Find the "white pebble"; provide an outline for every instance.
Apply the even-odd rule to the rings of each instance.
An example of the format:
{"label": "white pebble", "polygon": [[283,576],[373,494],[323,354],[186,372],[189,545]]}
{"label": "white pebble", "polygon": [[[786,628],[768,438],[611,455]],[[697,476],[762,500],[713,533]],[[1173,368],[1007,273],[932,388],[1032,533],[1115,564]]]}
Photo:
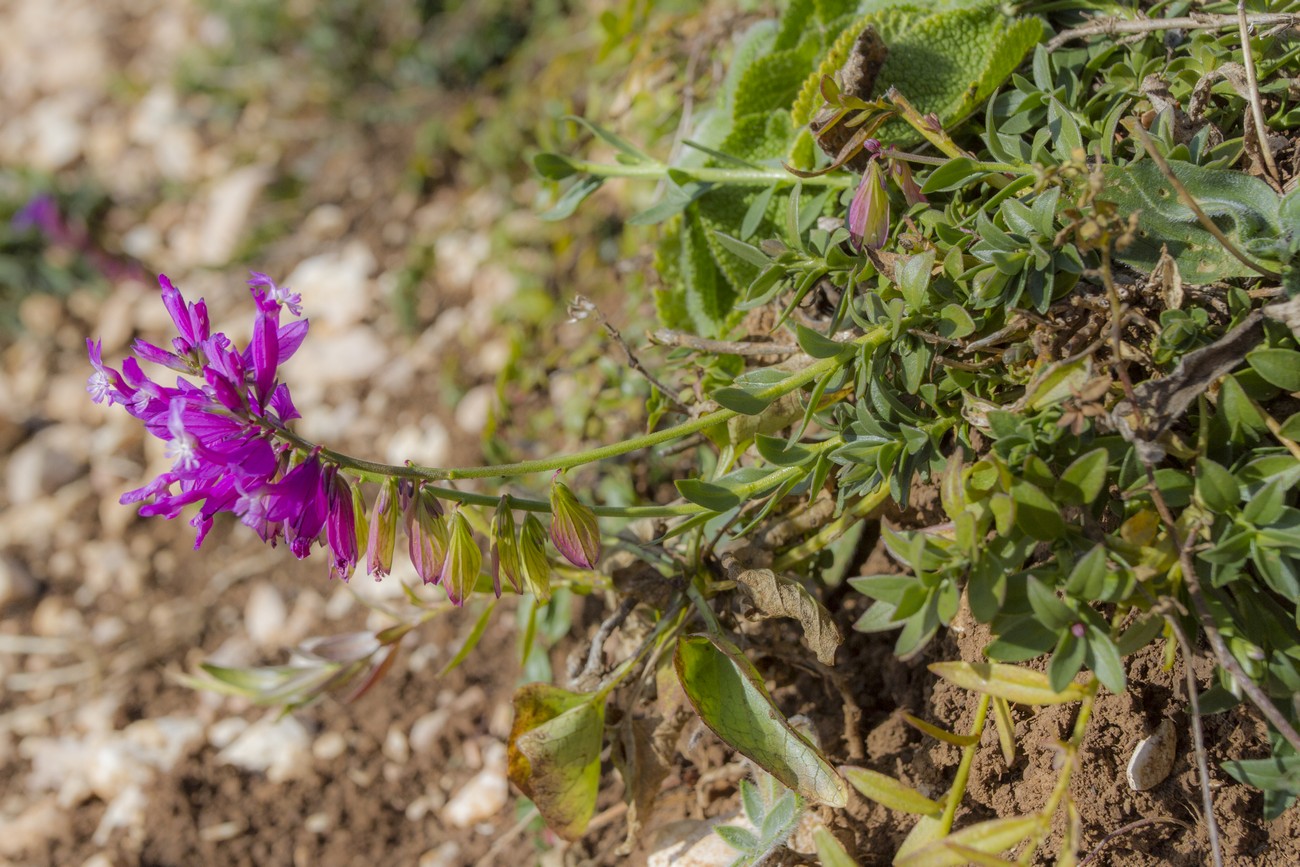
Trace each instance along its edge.
{"label": "white pebble", "polygon": [[1134,791],[1145,791],[1153,788],[1166,779],[1171,772],[1176,758],[1177,736],[1174,724],[1167,718],[1162,720],[1154,733],[1138,743],[1127,766],[1126,775],[1128,784]]}

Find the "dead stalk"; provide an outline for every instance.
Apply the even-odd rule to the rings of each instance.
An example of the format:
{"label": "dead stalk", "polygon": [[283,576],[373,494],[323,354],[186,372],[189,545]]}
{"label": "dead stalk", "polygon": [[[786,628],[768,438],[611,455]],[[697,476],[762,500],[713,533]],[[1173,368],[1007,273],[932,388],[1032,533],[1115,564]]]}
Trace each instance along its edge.
{"label": "dead stalk", "polygon": [[[1110,36],[1123,33],[1138,34],[1178,29],[1183,30],[1224,30],[1239,26],[1238,15],[1212,15],[1205,14],[1189,17],[1127,20],[1111,18],[1097,20],[1090,24],[1062,32],[1047,43],[1047,51],[1053,51],[1072,41],[1092,36]],[[1280,13],[1246,15],[1247,23],[1253,26],[1282,27],[1294,27],[1300,24],[1300,15]]]}
{"label": "dead stalk", "polygon": [[1280,184],[1281,176],[1275,163],[1268,140],[1267,130],[1264,121],[1252,48],[1250,42],[1250,26],[1246,12],[1244,0],[1238,0],[1237,13],[1242,44],[1243,58],[1247,76],[1249,101],[1255,127],[1255,132],[1259,142],[1266,167],[1271,178]]}

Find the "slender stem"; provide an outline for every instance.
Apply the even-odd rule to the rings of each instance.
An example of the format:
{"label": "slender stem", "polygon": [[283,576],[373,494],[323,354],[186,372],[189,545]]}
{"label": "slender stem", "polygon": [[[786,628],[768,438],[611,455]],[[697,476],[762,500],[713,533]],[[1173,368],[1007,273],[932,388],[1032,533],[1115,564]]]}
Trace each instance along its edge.
{"label": "slender stem", "polygon": [[1011,181],[997,172],[1012,172],[1024,174],[1028,169],[1007,164],[981,162],[975,159],[974,155],[961,148],[938,123],[924,117],[897,88],[891,87],[884,98],[891,103],[899,117],[910,125],[922,136],[939,150],[951,158],[968,158],[987,171],[994,172],[985,179],[990,185],[998,189],[1005,187]]}
{"label": "slender stem", "polygon": [[675,167],[661,163],[611,164],[597,163],[573,160],[571,164],[577,171],[599,177],[622,177],[655,180],[666,177],[670,171],[691,180],[704,183],[752,186],[801,183],[805,186],[853,187],[859,182],[859,177],[851,174],[830,174],[802,179],[783,170],[747,169],[712,167]]}
{"label": "slender stem", "polygon": [[[397,466],[366,460],[321,447],[320,454],[339,466],[371,477],[386,476],[426,481],[485,478],[503,478],[567,469],[614,457],[674,440],[726,422],[741,413],[723,408],[683,423],[638,437],[572,454],[514,463],[464,468],[442,468],[413,465]],[[846,362],[846,353],[815,362],[768,388],[755,392],[756,397],[769,403],[812,382]],[[889,329],[877,328],[844,345],[876,347],[888,341]],[[436,488],[434,494],[448,493],[447,499],[485,505],[496,503],[492,497],[488,504],[471,495]],[[277,429],[275,433],[301,449],[315,449],[316,445],[283,429]],[[642,512],[642,516],[664,514],[660,511]],[[616,514],[627,515],[627,509],[620,509]],[[690,510],[672,514],[694,514]],[[656,510],[663,507],[642,507]]]}
{"label": "slender stem", "polygon": [[1256,70],[1250,38],[1249,27],[1244,0],[1238,0],[1237,14],[1242,44],[1243,58],[1247,76],[1249,101],[1262,157],[1269,174],[1274,181],[1280,182],[1281,178],[1270,147],[1262,110]]}
{"label": "slender stem", "polygon": [[[1239,26],[1238,15],[1213,15],[1203,14],[1193,17],[1124,20],[1115,18],[1101,19],[1090,24],[1062,32],[1047,43],[1046,50],[1052,51],[1073,40],[1096,35],[1112,35],[1122,33],[1146,33],[1164,30],[1195,30],[1199,29],[1224,30]],[[1245,15],[1247,23],[1257,26],[1294,26],[1300,22],[1300,15],[1280,13]]]}
{"label": "slender stem", "polygon": [[773,571],[783,571],[791,568],[815,555],[841,536],[860,520],[884,503],[890,496],[888,483],[882,483],[877,488],[848,507],[840,517],[822,527],[817,533],[779,555],[773,562],[772,567]]}
{"label": "slender stem", "polygon": [[978,738],[984,728],[992,696],[986,693],[981,696],[974,722],[971,728],[971,735],[976,737],[976,742],[963,748],[962,757],[952,786],[949,791],[940,820],[942,834],[946,835],[951,829],[957,809],[964,794],[975,755],[978,749]]}

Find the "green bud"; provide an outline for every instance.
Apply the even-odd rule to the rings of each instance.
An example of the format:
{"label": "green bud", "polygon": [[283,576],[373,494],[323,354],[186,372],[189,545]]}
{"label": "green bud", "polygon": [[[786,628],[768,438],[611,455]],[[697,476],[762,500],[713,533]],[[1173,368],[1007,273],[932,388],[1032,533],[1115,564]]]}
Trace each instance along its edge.
{"label": "green bud", "polygon": [[490,560],[495,594],[499,597],[501,592],[501,575],[503,572],[517,593],[522,592],[520,554],[513,511],[510,509],[508,497],[502,495],[493,519],[490,544]]}
{"label": "green bud", "polygon": [[461,510],[457,509],[451,516],[447,553],[443,563],[440,580],[451,602],[460,607],[472,592],[477,582],[482,563],[482,554],[473,537],[472,529]]}
{"label": "green bud", "polygon": [[545,528],[535,515],[529,514],[525,518],[520,538],[519,557],[523,580],[539,605],[548,602],[551,596],[550,581],[550,566],[546,552],[547,536]]}
{"label": "green bud", "polygon": [[600,534],[596,516],[589,507],[579,501],[566,485],[556,479],[551,487],[550,498],[552,517],[550,534],[553,542],[562,555],[577,567],[588,569],[594,568],[600,557]]}
{"label": "green bud", "polygon": [[390,573],[392,564],[395,542],[399,500],[398,482],[395,478],[389,477],[381,486],[375,504],[370,524],[367,552],[368,572],[378,578]]}

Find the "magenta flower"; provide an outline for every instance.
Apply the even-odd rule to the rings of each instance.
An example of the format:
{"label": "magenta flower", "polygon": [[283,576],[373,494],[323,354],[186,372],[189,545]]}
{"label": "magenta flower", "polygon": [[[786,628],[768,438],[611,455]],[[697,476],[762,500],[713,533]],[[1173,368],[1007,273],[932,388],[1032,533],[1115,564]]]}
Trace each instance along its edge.
{"label": "magenta flower", "polygon": [[[173,467],[144,486],[122,496],[123,503],[142,502],[140,514],[175,517],[189,504],[200,504],[194,520],[199,546],[218,512],[234,512],[269,543],[285,537],[296,555],[304,557],[325,524],[326,490],[320,462],[314,455],[290,470],[281,458],[286,448],[274,436],[296,414],[287,387],[277,382],[277,368],[300,346],[308,325],[304,320],[280,327],[277,293],[259,292],[259,314],[250,346],[241,352],[225,334],[212,332],[205,302],[189,303],[166,276],[160,276],[161,298],[177,330],[169,349],[138,339],[119,372],[103,363],[101,342],[88,340],[87,349],[93,372],[86,387],[93,401],[120,405],[143,422],[149,432],[164,442]],[[151,379],[140,362],[158,365],[179,373],[174,387]]]}

